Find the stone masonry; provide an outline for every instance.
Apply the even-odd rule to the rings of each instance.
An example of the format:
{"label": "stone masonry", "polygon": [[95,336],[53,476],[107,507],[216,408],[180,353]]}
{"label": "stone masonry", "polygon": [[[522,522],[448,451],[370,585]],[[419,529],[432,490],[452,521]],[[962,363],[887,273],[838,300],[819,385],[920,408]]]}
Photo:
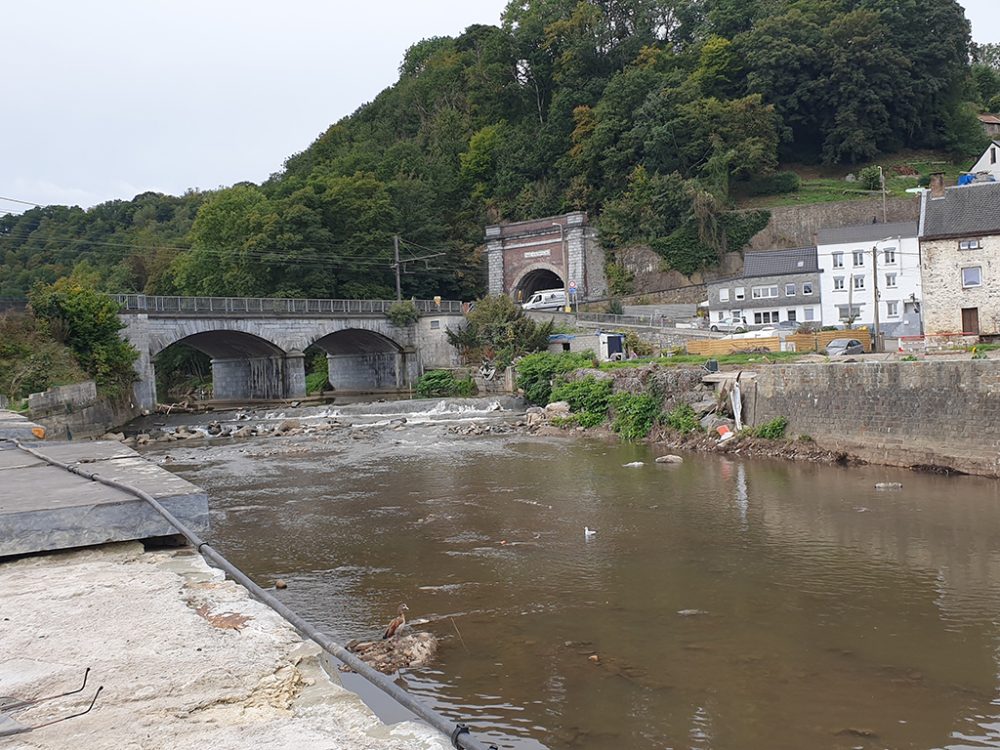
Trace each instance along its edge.
{"label": "stone masonry", "polygon": [[867,460],[890,465],[944,467],[963,472],[1000,476],[1000,369],[994,360],[960,361],[870,362],[861,363],[774,365],[758,370],[755,391],[746,394],[745,416],[749,424],[758,425],[782,415],[789,420],[787,435],[792,438],[807,434],[825,449],[842,450]]}
{"label": "stone masonry", "polygon": [[[925,331],[930,335],[946,333],[959,333],[963,331],[962,308],[977,308],[980,333],[1000,333],[1000,236],[979,237],[982,247],[974,250],[959,250],[959,238],[950,238],[921,241],[921,275],[925,292],[922,307]],[[981,285],[973,287],[963,287],[962,268],[979,267],[981,271]]]}

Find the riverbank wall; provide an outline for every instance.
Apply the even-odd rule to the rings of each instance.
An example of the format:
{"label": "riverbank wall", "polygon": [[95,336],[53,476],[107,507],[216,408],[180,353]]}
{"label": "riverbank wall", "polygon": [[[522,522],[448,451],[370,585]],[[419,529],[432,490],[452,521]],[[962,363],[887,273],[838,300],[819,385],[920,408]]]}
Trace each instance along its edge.
{"label": "riverbank wall", "polygon": [[115,401],[99,395],[94,380],[51,388],[44,392],[31,394],[28,400],[28,412],[32,420],[45,427],[50,437],[57,439],[79,439],[96,438],[129,422],[139,414],[139,410],[127,400]]}
{"label": "riverbank wall", "polygon": [[744,415],[752,427],[782,416],[788,419],[787,437],[808,436],[824,449],[839,450],[868,462],[896,466],[943,469],[995,477],[1000,475],[1000,370],[995,360],[951,361],[910,361],[771,365],[757,369],[755,386],[747,390]]}

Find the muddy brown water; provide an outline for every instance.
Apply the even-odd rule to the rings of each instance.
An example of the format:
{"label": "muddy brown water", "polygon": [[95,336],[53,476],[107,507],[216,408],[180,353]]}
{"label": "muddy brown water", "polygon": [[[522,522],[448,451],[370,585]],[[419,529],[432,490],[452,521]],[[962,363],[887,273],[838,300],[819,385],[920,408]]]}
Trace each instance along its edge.
{"label": "muddy brown water", "polygon": [[[994,480],[926,475],[873,467],[841,467],[689,454],[682,465],[655,465],[655,449],[582,439],[452,435],[433,421],[397,431],[376,428],[331,436],[159,446],[150,455],[210,492],[213,544],[264,586],[285,578],[283,599],[341,640],[377,635],[402,601],[442,642],[435,667],[401,674],[403,684],[443,713],[512,748],[716,748],[1000,748],[1000,493]],[[878,491],[876,482],[903,482],[902,491]],[[584,526],[598,530],[586,540]]]}

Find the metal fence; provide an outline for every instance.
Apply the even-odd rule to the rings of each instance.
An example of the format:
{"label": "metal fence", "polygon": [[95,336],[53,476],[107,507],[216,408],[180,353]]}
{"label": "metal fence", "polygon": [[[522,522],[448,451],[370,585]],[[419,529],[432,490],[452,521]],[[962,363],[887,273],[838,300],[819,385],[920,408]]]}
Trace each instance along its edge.
{"label": "metal fence", "polygon": [[[208,297],[154,296],[135,294],[118,294],[113,296],[124,312],[165,313],[189,314],[194,313],[206,313],[224,315],[266,314],[283,316],[290,315],[321,315],[338,314],[353,315],[386,314],[395,301],[387,300],[355,300],[333,299]],[[451,300],[413,300],[419,313],[426,314],[462,314],[462,302]]]}

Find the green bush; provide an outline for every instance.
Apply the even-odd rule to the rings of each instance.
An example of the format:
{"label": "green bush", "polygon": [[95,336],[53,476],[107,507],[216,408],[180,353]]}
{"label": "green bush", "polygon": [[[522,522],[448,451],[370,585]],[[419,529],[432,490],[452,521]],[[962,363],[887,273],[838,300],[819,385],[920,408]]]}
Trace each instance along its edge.
{"label": "green bush", "polygon": [[499,370],[511,364],[516,357],[546,349],[553,326],[552,321],[540,324],[526,316],[522,308],[505,295],[487,297],[477,301],[466,317],[466,326],[458,331],[448,329],[446,333],[449,341],[462,355],[466,362],[477,366],[484,360],[489,361]]}
{"label": "green bush", "polygon": [[390,306],[386,314],[392,324],[397,327],[406,327],[413,324],[419,319],[420,315],[413,301],[407,300],[394,303]]}
{"label": "green bush", "polygon": [[666,415],[666,424],[670,427],[684,434],[699,430],[701,426],[699,418],[691,406],[687,402],[677,406]]}
{"label": "green bush", "polygon": [[568,352],[552,353],[546,351],[527,355],[519,360],[516,367],[517,371],[516,386],[524,391],[527,402],[536,405],[543,406],[549,403],[552,389],[553,380],[556,375],[595,366],[593,352],[575,353]]}
{"label": "green bush", "polygon": [[78,278],[61,278],[51,285],[38,284],[31,292],[29,298],[34,314],[45,321],[50,331],[65,342],[74,352],[83,369],[94,378],[101,392],[114,397],[123,397],[136,379],[133,364],[140,354],[119,336],[119,331],[126,326],[117,317],[119,306],[109,297],[99,293]]}
{"label": "green bush", "polygon": [[624,307],[620,299],[616,298],[612,298],[609,302],[608,306],[608,310],[609,314],[614,315],[624,315]]}
{"label": "green bush", "polygon": [[747,196],[758,196],[783,194],[799,191],[801,184],[801,180],[795,172],[789,171],[783,171],[756,177],[737,185],[737,190]]}
{"label": "green bush", "polygon": [[415,389],[419,397],[423,398],[444,397],[466,397],[474,395],[476,391],[475,383],[471,378],[459,379],[455,377],[453,373],[447,370],[432,370],[421,376],[416,383]]}
{"label": "green bush", "polygon": [[613,385],[611,379],[597,379],[592,376],[588,376],[583,379],[560,383],[551,391],[550,401],[567,401],[576,416],[578,423],[585,427],[593,427],[603,422],[606,416]]}
{"label": "green bush", "polygon": [[870,166],[861,170],[859,174],[859,180],[864,189],[873,191],[882,189],[882,177],[881,172],[878,166]]}
{"label": "green bush", "polygon": [[754,428],[748,430],[752,436],[772,440],[778,440],[783,438],[788,424],[787,418],[781,416],[773,419]]}
{"label": "green bush", "polygon": [[612,423],[612,428],[624,441],[631,442],[643,438],[648,435],[660,414],[660,406],[658,401],[654,396],[647,394],[633,394],[625,392],[619,392],[610,397],[610,405],[614,411],[614,419]]}

